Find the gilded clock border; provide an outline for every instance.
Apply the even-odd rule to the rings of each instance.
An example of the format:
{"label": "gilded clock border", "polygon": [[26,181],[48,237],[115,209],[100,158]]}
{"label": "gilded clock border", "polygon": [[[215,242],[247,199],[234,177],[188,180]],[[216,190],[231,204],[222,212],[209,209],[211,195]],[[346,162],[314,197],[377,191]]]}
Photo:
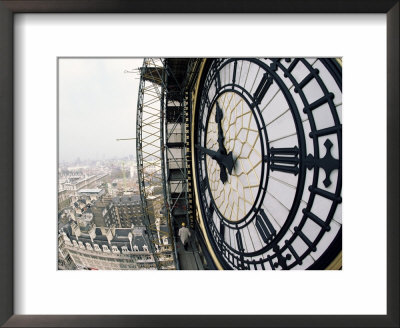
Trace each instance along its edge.
{"label": "gilded clock border", "polygon": [[[191,133],[191,149],[194,150],[194,133],[195,129],[194,124],[195,120],[194,120],[196,109],[197,96],[200,82],[206,59],[203,59],[199,69],[197,80],[194,87],[194,91],[192,95],[192,110]],[[204,221],[202,217],[198,222],[201,229],[207,245],[208,250],[215,264],[219,270],[223,270],[222,266],[218,260],[209,240],[208,235],[206,231],[204,225]],[[194,166],[192,170],[193,174],[193,179],[195,198],[196,205],[197,209],[196,210],[196,217],[197,215],[201,216],[201,212],[197,210],[201,208],[200,207],[199,196],[197,190],[197,180],[196,175],[194,172]],[[195,153],[196,152],[192,151],[192,163],[195,164]]]}

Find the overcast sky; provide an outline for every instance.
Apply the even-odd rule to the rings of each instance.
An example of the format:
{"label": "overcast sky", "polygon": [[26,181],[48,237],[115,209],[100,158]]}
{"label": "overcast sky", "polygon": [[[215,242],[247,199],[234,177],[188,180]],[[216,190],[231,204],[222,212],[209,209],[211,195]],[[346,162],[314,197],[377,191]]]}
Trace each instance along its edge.
{"label": "overcast sky", "polygon": [[59,60],[59,161],[72,161],[79,157],[81,160],[90,159],[99,159],[132,155],[136,153],[135,149],[136,141],[116,141],[117,138],[126,138],[135,137],[136,131],[136,112],[139,81],[139,74],[124,73],[124,71],[138,68],[142,65],[143,59],[97,59],[65,58]]}

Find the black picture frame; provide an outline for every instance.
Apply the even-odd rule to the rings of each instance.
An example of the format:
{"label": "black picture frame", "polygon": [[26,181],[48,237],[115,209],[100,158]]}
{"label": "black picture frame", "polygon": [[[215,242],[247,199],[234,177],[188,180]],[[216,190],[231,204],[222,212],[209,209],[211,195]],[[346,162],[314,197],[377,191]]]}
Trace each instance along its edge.
{"label": "black picture frame", "polygon": [[[50,0],[1,0],[0,5],[0,133],[0,202],[1,206],[0,231],[0,324],[6,327],[111,327],[155,327],[159,326],[190,327],[204,326],[257,327],[399,327],[399,147],[399,0],[275,0],[268,1],[254,0],[236,0],[224,1],[208,0],[198,1],[176,0],[167,1],[163,0],[132,0],[100,0],[86,1],[62,0],[58,1]],[[174,315],[170,316],[84,315],[14,315],[14,304],[13,287],[14,283],[13,260],[13,208],[18,205],[18,199],[14,195],[13,178],[14,174],[13,119],[13,31],[14,14],[19,13],[155,13],[165,13],[385,13],[387,18],[387,315],[278,315],[230,316],[222,315],[204,316]]]}

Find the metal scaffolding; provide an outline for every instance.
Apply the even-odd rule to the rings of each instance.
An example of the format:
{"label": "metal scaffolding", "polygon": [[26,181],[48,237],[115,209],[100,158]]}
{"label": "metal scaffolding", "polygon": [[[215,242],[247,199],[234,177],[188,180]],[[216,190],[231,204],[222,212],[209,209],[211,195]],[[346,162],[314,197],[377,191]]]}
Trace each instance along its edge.
{"label": "metal scaffolding", "polygon": [[[139,185],[145,222],[149,232],[149,236],[158,269],[180,269],[175,237],[182,222],[189,224],[193,228],[192,190],[190,178],[191,174],[190,131],[189,125],[191,104],[189,91],[200,62],[198,59],[173,58],[165,59],[146,58],[140,71],[141,75],[139,93],[137,119],[137,156]],[[163,199],[157,204],[156,209],[151,207],[150,200],[153,196],[150,190],[155,186],[162,186]],[[168,240],[168,246],[162,242],[163,238]],[[155,213],[157,218],[153,219],[151,213]]]}
{"label": "metal scaffolding", "polygon": [[164,147],[164,136],[163,132],[164,120],[163,110],[164,104],[165,87],[164,82],[165,70],[163,61],[159,59],[145,58],[140,71],[140,80],[137,111],[137,124],[136,137],[138,177],[144,223],[146,226],[150,243],[151,251],[154,255],[156,265],[158,270],[173,269],[177,269],[176,253],[169,211],[167,210],[168,206],[165,202],[166,197]]}

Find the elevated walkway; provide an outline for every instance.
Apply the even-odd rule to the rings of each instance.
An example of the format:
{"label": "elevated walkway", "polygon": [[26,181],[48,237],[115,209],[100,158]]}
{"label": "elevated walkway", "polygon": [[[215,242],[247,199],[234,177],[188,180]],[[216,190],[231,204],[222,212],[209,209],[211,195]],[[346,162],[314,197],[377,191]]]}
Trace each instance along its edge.
{"label": "elevated walkway", "polygon": [[186,251],[184,247],[179,238],[180,237],[175,237],[176,246],[177,250],[179,265],[179,270],[205,270],[197,248],[193,232],[188,245],[188,250]]}

